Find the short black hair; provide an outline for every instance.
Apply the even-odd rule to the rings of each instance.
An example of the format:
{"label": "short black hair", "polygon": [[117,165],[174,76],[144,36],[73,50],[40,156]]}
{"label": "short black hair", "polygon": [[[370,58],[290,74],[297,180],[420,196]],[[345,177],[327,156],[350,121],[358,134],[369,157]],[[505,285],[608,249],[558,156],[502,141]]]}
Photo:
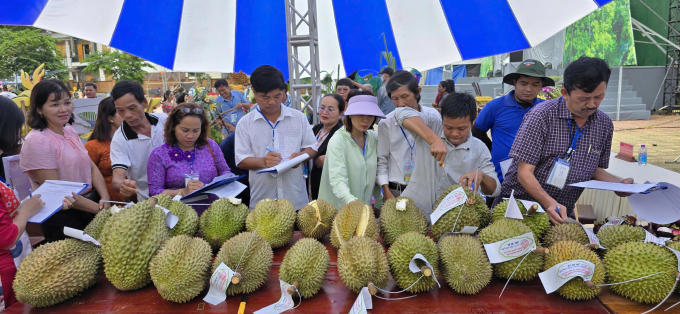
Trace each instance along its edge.
{"label": "short black hair", "polygon": [[343,86],[347,86],[351,89],[357,89],[357,87],[353,84],[351,80],[347,78],[343,78],[339,80],[338,80],[336,84],[336,89],[337,91],[337,87],[341,85]]}
{"label": "short black hair", "polygon": [[591,93],[603,82],[608,83],[611,74],[611,70],[605,60],[598,58],[582,56],[577,60],[573,62],[565,69],[563,77],[563,85],[569,94],[576,89],[580,89],[587,93]]}
{"label": "short black hair", "polygon": [[338,103],[338,108],[342,113],[345,109],[345,101],[342,97],[342,96],[336,93],[329,93],[331,94],[327,94],[321,99],[328,97],[333,97]]}
{"label": "short black hair", "polygon": [[395,72],[390,78],[385,87],[386,92],[389,98],[391,98],[391,92],[392,92],[403,86],[407,86],[408,89],[413,93],[416,98],[417,102],[420,102],[421,97],[418,88],[418,81],[413,74],[404,70],[400,70]]}
{"label": "short black hair", "polygon": [[390,67],[387,67],[383,68],[380,72],[380,74],[387,74],[391,76],[395,73],[394,69]]}
{"label": "short black hair", "polygon": [[[3,112],[0,116],[0,135],[0,148],[3,152],[2,155],[11,155],[19,152],[15,150],[20,146],[19,142],[21,138],[21,129],[25,121],[25,117],[23,113],[16,103],[9,98],[0,96],[0,112]],[[4,175],[4,173],[0,173],[0,175]]]}
{"label": "short black hair", "polygon": [[85,87],[89,86],[93,87],[96,92],[97,88],[97,84],[93,82],[88,82],[84,85]]}
{"label": "short black hair", "polygon": [[274,90],[280,89],[287,90],[287,85],[282,72],[276,68],[270,65],[263,65],[258,67],[253,71],[251,75],[250,80],[253,90],[257,93],[267,93]]}
{"label": "short black hair", "polygon": [[145,102],[145,94],[142,85],[138,83],[133,81],[126,80],[122,81],[116,83],[111,92],[111,96],[114,101],[128,94],[132,94],[139,102]]}
{"label": "short black hair", "polygon": [[[55,79],[49,79],[38,82],[31,91],[29,115],[28,116],[28,126],[32,128],[41,131],[48,127],[47,120],[38,113],[38,109],[42,110],[43,107],[48,100],[50,95],[55,94],[55,100],[59,100],[64,96],[62,96],[65,92],[70,99],[72,97],[71,93],[67,87],[62,81]],[[75,121],[72,113],[68,123],[70,125]]]}
{"label": "short black hair", "polygon": [[215,82],[214,87],[216,89],[223,86],[228,87],[229,87],[229,83],[224,79],[219,79]]}
{"label": "short black hair", "polygon": [[176,102],[177,104],[181,104],[186,102],[189,95],[188,93],[181,93],[177,98]]}
{"label": "short black hair", "polygon": [[446,96],[443,100],[441,106],[441,112],[442,118],[456,119],[468,117],[473,124],[477,116],[477,112],[476,99],[470,93],[453,93]]}

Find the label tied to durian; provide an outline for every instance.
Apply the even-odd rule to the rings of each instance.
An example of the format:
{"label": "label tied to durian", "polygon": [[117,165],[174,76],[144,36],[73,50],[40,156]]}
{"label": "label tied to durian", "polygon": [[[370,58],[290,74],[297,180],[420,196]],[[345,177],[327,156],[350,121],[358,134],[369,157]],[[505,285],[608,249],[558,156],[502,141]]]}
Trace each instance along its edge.
{"label": "label tied to durian", "polygon": [[178,194],[176,195],[172,198],[172,201],[181,201],[182,195]]}
{"label": "label tied to durian", "polygon": [[600,231],[601,230],[606,227],[610,226],[614,226],[621,225],[625,222],[625,219],[621,217],[613,219],[612,219],[600,227]]}
{"label": "label tied to durian", "polygon": [[513,189],[510,196],[506,210],[505,217],[508,218],[523,220],[523,216],[517,203],[514,197],[514,189]]}
{"label": "label tied to durian", "polygon": [[646,230],[645,231],[645,238],[644,242],[647,243],[651,243],[662,246],[666,246],[665,241],[666,243],[666,241],[658,237],[657,237]]}
{"label": "label tied to durian", "polygon": [[64,227],[63,233],[67,236],[78,239],[83,241],[90,242],[98,246],[101,246],[99,242],[95,239],[89,235],[85,234],[84,235],[84,231],[68,227]]}
{"label": "label tied to durian", "polygon": [[576,277],[580,277],[585,281],[591,281],[595,270],[595,265],[589,261],[585,260],[570,260],[557,264],[549,269],[539,274],[539,277],[545,289],[547,294],[554,292],[567,282]]}
{"label": "label tied to durian", "polygon": [[522,235],[506,239],[488,244],[484,244],[484,248],[491,263],[494,264],[512,260],[530,253],[537,248],[533,233],[529,232]]}
{"label": "label tied to durian", "polygon": [[583,228],[587,235],[589,239],[590,244],[594,244],[598,245],[598,247],[602,249],[607,249],[603,246],[602,246],[600,242],[598,237],[597,237],[592,229],[588,228],[587,228],[583,225],[579,223],[579,225]]}
{"label": "label tied to durian", "polygon": [[545,213],[545,211],[541,205],[537,202],[527,200],[523,200],[519,199],[518,201],[520,201],[524,206],[527,210],[532,206],[535,205],[539,206],[538,207],[537,213]]}
{"label": "label tied to durian", "polygon": [[174,228],[175,226],[178,222],[179,218],[173,214],[172,213],[171,211],[159,205],[157,205],[155,206],[161,208],[164,212],[165,216],[165,220],[167,225],[170,229]]}
{"label": "label tied to durian", "polygon": [[452,209],[465,203],[468,198],[463,188],[459,187],[460,188],[455,189],[445,196],[435,210],[431,213],[431,223],[435,224],[438,219],[439,219],[446,213]]}
{"label": "label tied to durian", "polygon": [[287,291],[291,285],[279,279],[280,283],[281,295],[280,299],[275,303],[254,312],[254,314],[277,314],[285,311],[289,309],[293,309],[295,307],[293,298]]}
{"label": "label tied to durian", "polygon": [[442,287],[439,283],[436,278],[436,274],[434,272],[434,268],[429,262],[422,254],[418,253],[417,252],[412,259],[409,264],[409,268],[412,272],[413,273],[417,273],[422,271],[420,267],[419,268],[416,262],[418,260],[425,263],[425,265],[431,269],[432,271],[431,277],[432,277],[439,287]]}
{"label": "label tied to durian", "polygon": [[234,274],[233,270],[223,263],[221,263],[213,273],[210,279],[210,288],[207,295],[205,296],[203,300],[208,303],[213,305],[217,305],[225,301],[227,297],[226,292],[229,285]]}
{"label": "label tied to durian", "polygon": [[675,254],[676,258],[677,258],[678,264],[677,268],[680,273],[680,251],[674,249],[668,246],[664,246],[668,249]]}
{"label": "label tied to durian", "polygon": [[350,308],[349,314],[367,314],[367,309],[372,309],[372,301],[371,296],[368,290],[368,287],[364,287],[353,304],[351,310]]}

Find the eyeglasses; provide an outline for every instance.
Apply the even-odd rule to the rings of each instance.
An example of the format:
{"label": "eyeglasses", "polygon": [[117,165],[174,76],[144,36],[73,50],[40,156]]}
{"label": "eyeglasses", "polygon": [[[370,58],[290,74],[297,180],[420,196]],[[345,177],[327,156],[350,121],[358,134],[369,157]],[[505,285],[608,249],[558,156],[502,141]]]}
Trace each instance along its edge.
{"label": "eyeglasses", "polygon": [[184,108],[179,108],[179,111],[184,114],[194,113],[195,114],[203,114],[204,112],[205,111],[201,108],[190,108],[182,107]]}
{"label": "eyeglasses", "polygon": [[320,106],[318,110],[319,113],[326,112],[330,114],[334,113],[335,111],[335,109],[331,107],[327,107]]}

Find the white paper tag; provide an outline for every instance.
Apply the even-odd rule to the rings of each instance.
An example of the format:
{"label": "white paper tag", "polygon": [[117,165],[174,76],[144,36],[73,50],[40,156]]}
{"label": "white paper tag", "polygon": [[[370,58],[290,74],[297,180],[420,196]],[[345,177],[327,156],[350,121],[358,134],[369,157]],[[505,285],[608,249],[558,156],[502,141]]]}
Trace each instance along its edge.
{"label": "white paper tag", "polygon": [[467,196],[464,191],[462,187],[458,187],[460,188],[455,189],[445,196],[443,200],[431,215],[431,224],[434,225],[439,218],[452,209],[460,205],[465,203],[467,200]]}
{"label": "white paper tag", "polygon": [[530,232],[522,235],[506,239],[496,242],[488,244],[484,244],[484,247],[490,261],[493,264],[499,263],[515,259],[529,253],[537,248],[537,246],[534,240],[534,236],[532,232]]}
{"label": "white paper tag", "polygon": [[90,242],[98,246],[101,246],[99,242],[89,235],[85,234],[84,235],[84,231],[68,227],[64,227],[63,233],[67,236],[78,239],[83,241]]}
{"label": "white paper tag", "polygon": [[517,201],[519,201],[522,203],[527,210],[532,206],[534,205],[534,204],[538,206],[538,210],[536,211],[537,213],[540,212],[544,213],[545,211],[541,205],[537,202],[525,200],[521,200],[521,199]]}
{"label": "white paper tag", "polygon": [[230,203],[232,203],[234,205],[238,205],[242,204],[242,200],[238,198],[233,197],[229,197],[228,199]]}
{"label": "white paper tag", "polygon": [[624,218],[620,217],[611,220],[600,227],[600,231],[603,228],[610,226],[614,226],[623,224],[625,220]]}
{"label": "white paper tag", "polygon": [[124,208],[128,208],[132,207],[135,203],[134,202],[131,202],[127,203],[124,207]]}
{"label": "white paper tag", "polygon": [[647,243],[653,243],[662,246],[666,246],[665,241],[657,237],[646,230],[645,229],[646,236],[644,242]]}
{"label": "white paper tag", "polygon": [[431,276],[437,284],[440,288],[441,287],[439,283],[436,278],[436,273],[435,275],[434,269],[427,259],[421,254],[417,252],[412,259],[409,264],[409,269],[413,272],[411,273],[416,273],[421,272],[421,269],[417,266],[416,261],[416,260],[420,260],[424,262],[425,262],[426,266],[430,268],[432,270],[432,274]]}
{"label": "white paper tag", "polygon": [[181,201],[182,195],[178,195],[180,194],[176,195],[175,195],[172,200],[175,201]]}
{"label": "white paper tag", "polygon": [[363,287],[361,291],[351,308],[348,314],[367,314],[367,309],[372,309],[372,299],[367,287]]}
{"label": "white paper tag", "polygon": [[591,281],[595,270],[595,265],[587,260],[570,260],[558,264],[543,272],[539,273],[540,279],[545,289],[547,294],[554,292],[567,282],[576,277],[581,277],[585,281]]}
{"label": "white paper tag", "polygon": [[171,229],[175,227],[175,226],[178,222],[179,218],[173,214],[172,213],[172,212],[165,208],[159,205],[156,205],[156,207],[158,207],[162,209],[164,211],[165,215],[165,219],[167,226]]}
{"label": "white paper tag", "polygon": [[406,199],[404,199],[397,201],[396,208],[396,209],[402,211],[406,209],[406,205],[407,201]]}
{"label": "white paper tag", "polygon": [[213,273],[210,279],[210,286],[209,290],[207,294],[203,300],[208,303],[214,305],[220,304],[225,301],[227,297],[226,292],[229,285],[234,274],[234,271],[229,268],[228,266],[223,263],[221,263]]}
{"label": "white paper tag", "polygon": [[288,294],[287,290],[291,285],[279,279],[280,283],[281,292],[281,296],[279,300],[275,303],[254,312],[254,314],[277,314],[286,311],[286,310],[294,308],[294,302],[292,296]]}
{"label": "white paper tag", "polygon": [[513,189],[510,196],[508,205],[506,210],[505,217],[508,218],[523,220],[523,216],[518,206],[514,197],[514,189]]}
{"label": "white paper tag", "polygon": [[601,245],[599,240],[591,228],[586,228],[583,224],[579,223],[576,223],[581,226],[586,233],[589,239],[589,243],[598,245],[599,248],[606,249],[606,248]]}
{"label": "white paper tag", "polygon": [[473,234],[477,231],[478,227],[470,226],[464,226],[459,232],[455,232],[453,233],[466,234]]}
{"label": "white paper tag", "polygon": [[668,249],[675,254],[678,262],[678,266],[677,268],[680,273],[680,251],[679,251],[667,246],[664,246]]}
{"label": "white paper tag", "polygon": [[120,207],[115,205],[110,207],[110,210],[112,214],[115,214],[123,210],[128,207]]}

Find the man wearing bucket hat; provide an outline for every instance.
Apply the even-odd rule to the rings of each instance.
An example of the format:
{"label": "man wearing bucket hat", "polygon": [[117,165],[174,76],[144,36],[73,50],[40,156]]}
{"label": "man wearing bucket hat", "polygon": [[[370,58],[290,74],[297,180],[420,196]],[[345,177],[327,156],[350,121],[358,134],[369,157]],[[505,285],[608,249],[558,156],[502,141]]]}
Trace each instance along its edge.
{"label": "man wearing bucket hat", "polygon": [[493,100],[486,104],[480,112],[475,122],[473,134],[478,133],[486,134],[490,129],[493,141],[491,152],[492,160],[500,182],[504,181],[502,168],[509,163],[508,156],[518,130],[526,113],[544,100],[537,97],[543,86],[555,86],[555,81],[546,76],[545,66],[537,60],[529,59],[522,62],[515,73],[510,73],[504,77],[503,83],[514,86],[514,90],[502,97]]}
{"label": "man wearing bucket hat", "polygon": [[339,208],[354,200],[360,200],[367,204],[371,204],[371,198],[376,184],[378,135],[372,128],[378,118],[386,118],[377,104],[377,97],[368,95],[359,95],[350,98],[348,107],[345,112],[344,127],[337,131],[329,141],[323,168],[318,198],[329,202]]}

